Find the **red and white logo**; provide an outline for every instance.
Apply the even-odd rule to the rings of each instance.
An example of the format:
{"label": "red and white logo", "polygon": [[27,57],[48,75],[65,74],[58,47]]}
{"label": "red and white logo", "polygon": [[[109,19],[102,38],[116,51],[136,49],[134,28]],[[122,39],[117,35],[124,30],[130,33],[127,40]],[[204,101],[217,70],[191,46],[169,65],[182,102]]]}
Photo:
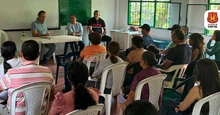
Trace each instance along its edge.
{"label": "red and white logo", "polygon": [[209,10],[205,12],[204,17],[204,24],[205,28],[209,30],[213,30],[220,29],[219,22],[220,24],[219,18],[218,18],[220,15],[220,11],[218,10]]}

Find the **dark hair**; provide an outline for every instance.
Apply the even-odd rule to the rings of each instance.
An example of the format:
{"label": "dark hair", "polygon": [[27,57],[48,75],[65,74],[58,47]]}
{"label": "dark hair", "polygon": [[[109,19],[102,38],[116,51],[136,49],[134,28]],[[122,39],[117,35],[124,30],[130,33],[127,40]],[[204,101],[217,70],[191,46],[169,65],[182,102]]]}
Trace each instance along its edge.
{"label": "dark hair", "polygon": [[[184,36],[187,36],[189,32],[189,30],[188,26],[184,25],[186,26],[181,26],[182,28],[186,28],[185,29],[184,33],[187,35]],[[186,34],[185,32],[186,30]]]}
{"label": "dark hair", "polygon": [[3,43],[1,47],[1,54],[4,59],[3,65],[4,67],[4,73],[7,73],[8,69],[12,68],[12,67],[8,62],[7,64],[7,60],[12,59],[14,57],[17,50],[16,45],[13,41],[7,41]]}
{"label": "dark hair", "polygon": [[70,16],[75,16],[73,17],[77,18],[75,14],[71,14]]}
{"label": "dark hair", "polygon": [[144,45],[144,39],[143,41],[142,37],[138,36],[134,36],[132,39],[132,43],[138,48],[142,48]]}
{"label": "dark hair", "polygon": [[151,67],[153,67],[157,62],[156,57],[154,53],[150,51],[145,51],[144,53],[143,51],[142,57],[142,61],[143,59],[144,63]]}
{"label": "dark hair", "polygon": [[89,39],[93,45],[97,45],[101,43],[101,35],[100,34],[96,32],[93,32],[89,34]]}
{"label": "dark hair", "polygon": [[96,103],[92,96],[91,95],[88,90],[85,86],[86,81],[87,82],[89,74],[88,75],[88,70],[87,66],[83,63],[79,61],[76,61],[72,63],[71,64],[68,68],[68,77],[70,81],[75,88],[74,91],[75,93],[73,99],[74,97],[74,103],[75,107],[74,110],[79,109],[87,109],[88,106],[95,105]]}
{"label": "dark hair", "polygon": [[95,10],[94,13],[101,12],[99,10]]}
{"label": "dark hair", "polygon": [[118,42],[112,41],[111,41],[108,46],[108,50],[111,54],[110,59],[112,63],[117,63],[118,61],[117,57],[115,57],[119,54],[120,48],[120,46]]}
{"label": "dark hair", "polygon": [[38,16],[39,16],[43,13],[47,13],[46,12],[42,10],[38,12]]}
{"label": "dark hair", "polygon": [[152,52],[156,55],[158,55],[160,51],[159,50],[155,45],[149,45],[147,48],[147,50]]}
{"label": "dark hair", "polygon": [[185,38],[184,32],[180,29],[176,29],[178,30],[175,30],[173,35],[179,39],[179,40],[183,41]]}
{"label": "dark hair", "polygon": [[201,90],[202,88],[202,92],[201,93],[203,97],[205,97],[209,95],[220,91],[220,80],[218,71],[218,67],[216,63],[210,59],[206,58],[202,58],[204,59],[200,59],[197,63],[196,72],[196,76],[195,81],[198,81],[200,85],[199,86]]}
{"label": "dark hair", "polygon": [[23,54],[24,59],[31,61],[36,60],[39,54],[39,46],[37,42],[33,40],[27,40],[29,41],[25,41],[22,45],[22,51],[21,51]]}
{"label": "dark hair", "polygon": [[220,41],[220,30],[216,30],[215,29],[214,34],[216,37],[215,41]]}
{"label": "dark hair", "polygon": [[193,49],[198,49],[202,51],[206,50],[205,49],[205,44],[204,39],[202,35],[198,33],[194,33],[190,35],[189,39],[192,40],[193,43],[191,44]]}
{"label": "dark hair", "polygon": [[147,101],[141,100],[136,100],[134,101],[130,104],[129,104],[125,110],[125,115],[159,115],[159,113],[155,107],[154,106],[154,105]]}

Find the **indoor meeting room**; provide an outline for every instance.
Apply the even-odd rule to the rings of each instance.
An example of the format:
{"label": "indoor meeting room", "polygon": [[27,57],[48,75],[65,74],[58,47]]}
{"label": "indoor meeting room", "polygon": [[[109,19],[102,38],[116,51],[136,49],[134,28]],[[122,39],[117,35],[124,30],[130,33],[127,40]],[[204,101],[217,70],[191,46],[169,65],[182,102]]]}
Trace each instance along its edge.
{"label": "indoor meeting room", "polygon": [[220,0],[0,0],[0,111],[0,115],[220,115],[220,4]]}

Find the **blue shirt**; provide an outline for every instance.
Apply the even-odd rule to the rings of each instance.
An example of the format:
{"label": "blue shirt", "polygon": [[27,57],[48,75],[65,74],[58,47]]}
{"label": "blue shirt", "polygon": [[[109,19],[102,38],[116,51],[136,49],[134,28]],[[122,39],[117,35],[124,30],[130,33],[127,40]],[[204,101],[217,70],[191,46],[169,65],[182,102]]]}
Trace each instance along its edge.
{"label": "blue shirt", "polygon": [[[47,27],[46,23],[43,23],[37,20],[35,20],[35,21],[31,23],[31,31],[37,30],[37,33],[40,34],[47,34],[48,30],[47,32]],[[32,34],[32,36],[33,36],[33,35]]]}
{"label": "blue shirt", "polygon": [[153,40],[151,36],[147,35],[148,36],[142,36],[142,37],[144,41],[144,48],[145,48],[151,44],[153,44]]}
{"label": "blue shirt", "polygon": [[73,24],[69,22],[67,25],[68,36],[69,35],[75,33],[80,35],[81,37],[83,34],[83,29],[82,24],[78,22],[75,24]]}

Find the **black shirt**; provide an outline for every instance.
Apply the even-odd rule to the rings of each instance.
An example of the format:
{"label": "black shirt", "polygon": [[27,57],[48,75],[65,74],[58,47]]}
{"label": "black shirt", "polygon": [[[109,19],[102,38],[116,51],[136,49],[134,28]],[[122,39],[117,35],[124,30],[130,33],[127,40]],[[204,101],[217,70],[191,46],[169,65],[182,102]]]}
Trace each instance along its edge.
{"label": "black shirt", "polygon": [[167,54],[167,59],[173,62],[172,65],[187,64],[189,64],[191,60],[192,52],[188,44],[181,44],[177,45],[169,50]]}
{"label": "black shirt", "polygon": [[97,32],[101,34],[102,32],[102,28],[106,26],[104,20],[103,21],[100,17],[97,21],[94,17],[92,18],[90,18],[88,22],[88,26],[92,26],[92,30],[95,32]]}

